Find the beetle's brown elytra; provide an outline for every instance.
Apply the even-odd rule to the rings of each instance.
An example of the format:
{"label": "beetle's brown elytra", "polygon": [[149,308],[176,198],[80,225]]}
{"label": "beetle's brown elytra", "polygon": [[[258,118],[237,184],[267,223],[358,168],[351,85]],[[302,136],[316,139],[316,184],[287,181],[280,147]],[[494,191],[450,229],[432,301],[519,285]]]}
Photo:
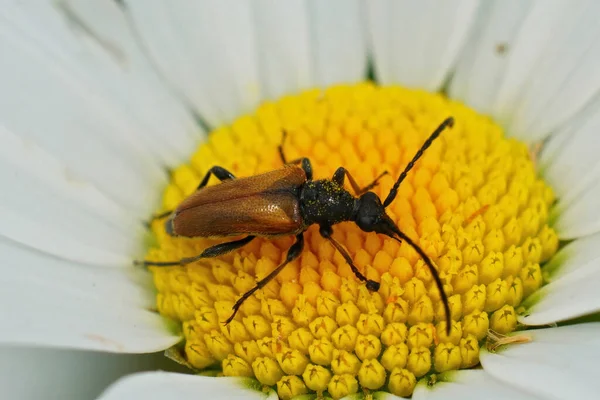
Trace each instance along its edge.
{"label": "beetle's brown elytra", "polygon": [[[162,214],[156,218],[169,217],[166,223],[166,232],[171,236],[196,237],[222,237],[246,235],[242,238],[210,247],[197,256],[166,262],[144,261],[140,263],[147,266],[168,266],[185,265],[203,258],[214,257],[227,253],[242,247],[257,237],[274,237],[286,235],[296,235],[296,241],[287,252],[286,260],[237,300],[226,323],[231,321],[244,301],[268,283],[288,264],[300,256],[304,245],[304,232],[313,224],[319,225],[319,232],[344,258],[357,278],[365,283],[370,291],[379,291],[380,283],[369,279],[361,273],[346,250],[332,237],[334,224],[346,221],[355,222],[361,230],[385,235],[399,242],[404,241],[412,247],[424,261],[432,275],[444,306],[447,334],[451,329],[449,302],[439,275],[430,258],[414,241],[401,231],[385,210],[394,200],[400,185],[417,161],[445,129],[453,126],[454,119],[448,116],[434,131],[423,144],[398,178],[383,202],[375,193],[370,191],[387,172],[383,172],[370,184],[361,189],[345,167],[338,167],[331,179],[313,180],[312,167],[308,157],[287,162],[283,149],[286,133],[278,150],[284,167],[277,170],[245,178],[236,179],[232,173],[216,165],[208,171],[193,194],[184,200],[174,211]],[[212,175],[222,181],[219,185],[205,187]],[[343,188],[346,176],[354,194]]]}

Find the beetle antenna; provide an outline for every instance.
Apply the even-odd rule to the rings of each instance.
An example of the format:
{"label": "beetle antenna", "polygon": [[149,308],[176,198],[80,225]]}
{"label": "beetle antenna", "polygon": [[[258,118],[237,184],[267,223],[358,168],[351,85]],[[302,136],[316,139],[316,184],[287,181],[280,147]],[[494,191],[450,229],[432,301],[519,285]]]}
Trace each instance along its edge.
{"label": "beetle antenna", "polygon": [[[392,232],[386,232],[386,235],[401,243],[403,241],[410,245],[419,255],[424,261],[433,277],[441,297],[442,302],[444,307],[446,324],[446,332],[448,336],[450,335],[451,323],[451,317],[448,298],[443,287],[443,284],[437,271],[428,255],[414,242],[405,234],[395,226],[391,228]],[[398,238],[390,233],[392,233],[398,236]]]}
{"label": "beetle antenna", "polygon": [[401,183],[405,178],[408,172],[413,168],[415,163],[424,153],[430,146],[437,137],[448,127],[452,127],[454,124],[454,117],[448,117],[443,121],[424,143],[421,147],[417,152],[413,158],[407,165],[390,191],[383,204],[385,209],[396,197],[398,188]]}

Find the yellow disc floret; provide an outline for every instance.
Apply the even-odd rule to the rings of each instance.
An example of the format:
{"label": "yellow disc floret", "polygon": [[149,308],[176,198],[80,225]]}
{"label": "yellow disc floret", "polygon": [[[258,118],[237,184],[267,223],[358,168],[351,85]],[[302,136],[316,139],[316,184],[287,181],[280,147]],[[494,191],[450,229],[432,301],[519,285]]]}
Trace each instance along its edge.
{"label": "yellow disc floret", "polygon": [[[312,162],[315,179],[329,178],[342,165],[364,186],[385,170],[389,172],[372,191],[384,200],[397,177],[432,131],[449,115],[455,118],[455,128],[445,131],[424,154],[400,186],[396,199],[386,210],[402,231],[423,249],[435,263],[449,300],[451,325],[447,331],[444,308],[432,274],[412,246],[372,233],[364,233],[353,222],[334,225],[334,238],[347,249],[359,270],[369,279],[382,283],[378,292],[371,292],[358,280],[342,256],[312,226],[306,233],[302,256],[289,264],[275,279],[244,302],[233,321],[224,325],[236,300],[281,263],[294,238],[256,239],[236,252],[178,267],[152,267],[159,313],[180,322],[185,339],[184,356],[195,369],[218,368],[223,375],[251,377],[276,390],[282,399],[312,393],[338,398],[360,392],[383,391],[410,397],[418,380],[429,375],[478,365],[479,350],[491,328],[500,335],[517,330],[517,310],[521,301],[543,285],[542,265],[557,251],[558,237],[548,223],[548,210],[553,201],[552,191],[537,175],[526,145],[504,137],[503,131],[488,118],[440,95],[400,88],[363,84],[308,91],[259,106],[258,110],[212,132],[187,163],[175,169],[163,199],[163,210],[172,210],[193,191],[209,168],[218,164],[241,178],[283,167],[277,150],[284,130],[289,134],[284,149],[289,160],[307,156]],[[152,224],[157,243],[146,255],[150,261],[171,261],[199,254],[203,249],[223,241],[216,238],[206,239],[172,238],[165,232],[163,219]]]}

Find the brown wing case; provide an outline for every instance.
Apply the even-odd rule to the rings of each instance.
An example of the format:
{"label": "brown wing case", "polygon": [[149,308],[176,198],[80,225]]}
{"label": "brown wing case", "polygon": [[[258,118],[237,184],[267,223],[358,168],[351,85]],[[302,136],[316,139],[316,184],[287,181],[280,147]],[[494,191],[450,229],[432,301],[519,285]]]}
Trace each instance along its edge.
{"label": "brown wing case", "polygon": [[287,167],[282,169],[255,176],[223,182],[214,186],[202,188],[183,201],[177,209],[173,221],[173,230],[176,235],[190,237],[229,236],[244,234],[253,234],[265,236],[271,235],[294,234],[303,227],[296,190],[307,180],[303,169],[296,167]]}

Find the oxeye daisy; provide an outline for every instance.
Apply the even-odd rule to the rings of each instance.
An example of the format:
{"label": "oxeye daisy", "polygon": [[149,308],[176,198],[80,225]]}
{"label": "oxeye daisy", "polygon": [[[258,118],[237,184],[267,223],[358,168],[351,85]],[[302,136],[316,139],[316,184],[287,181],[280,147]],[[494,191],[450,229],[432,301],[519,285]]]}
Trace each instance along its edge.
{"label": "oxeye daisy", "polygon": [[[152,398],[343,398],[348,396],[423,398],[594,398],[598,390],[596,360],[600,355],[598,270],[600,218],[595,202],[598,189],[598,116],[600,8],[595,2],[397,2],[393,1],[201,2],[176,3],[157,1],[57,1],[50,3],[6,1],[0,12],[0,127],[3,194],[0,199],[3,266],[1,298],[4,392],[16,398],[82,397],[107,399]],[[314,181],[331,180],[339,166],[347,169],[345,189],[359,198],[362,186],[383,202],[391,223],[403,233],[402,240],[367,230],[354,217],[332,225],[330,238],[313,225],[302,234],[302,252],[285,264],[295,236],[251,238],[229,253],[186,261],[208,248],[240,237],[182,237],[175,211],[193,193],[224,185],[208,173],[215,166],[239,179],[285,169],[284,162],[304,157],[311,160]],[[455,124],[429,143],[413,166],[411,162],[438,125],[451,116]],[[409,164],[392,201],[384,201]],[[257,283],[278,269],[275,277],[254,292]],[[162,352],[170,357],[119,355]],[[228,212],[224,201],[211,221]]]}

